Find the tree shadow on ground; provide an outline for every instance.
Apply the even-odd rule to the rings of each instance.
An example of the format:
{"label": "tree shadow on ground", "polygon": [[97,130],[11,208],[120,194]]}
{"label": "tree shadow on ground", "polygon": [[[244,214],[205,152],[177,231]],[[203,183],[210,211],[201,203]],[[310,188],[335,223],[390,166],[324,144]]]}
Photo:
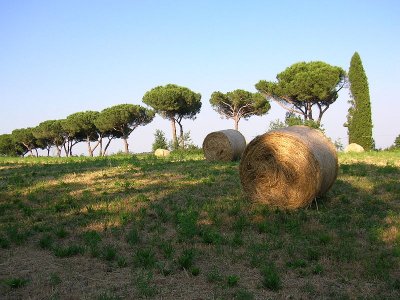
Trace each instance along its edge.
{"label": "tree shadow on ground", "polygon": [[[280,211],[252,203],[242,194],[238,172],[238,163],[212,163],[202,160],[172,161],[152,158],[141,160],[133,158],[119,163],[121,173],[106,176],[103,188],[95,189],[99,182],[95,180],[89,184],[65,183],[48,187],[41,192],[53,197],[40,197],[37,192],[8,194],[9,200],[19,199],[26,207],[38,205],[38,210],[23,218],[23,206],[15,203],[2,213],[0,217],[10,213],[17,215],[9,224],[28,228],[32,235],[23,242],[37,248],[37,240],[45,234],[51,234],[56,243],[63,244],[74,242],[85,246],[84,257],[90,257],[91,250],[82,233],[92,231],[98,232],[103,240],[98,246],[101,253],[104,241],[115,246],[118,253],[127,259],[127,265],[132,267],[131,277],[135,278],[144,269],[153,274],[153,283],[158,283],[161,294],[166,298],[172,297],[183,283],[188,291],[181,294],[190,298],[194,295],[208,297],[234,297],[240,289],[248,290],[256,297],[278,297],[286,295],[301,295],[305,297],[351,297],[378,295],[391,298],[399,296],[398,282],[400,249],[399,230],[399,168],[364,164],[342,165],[336,183],[324,198],[318,200],[318,209],[314,204],[309,208],[296,211]],[[269,264],[274,264],[283,283],[277,292],[261,287],[263,282],[262,270]],[[240,276],[240,286],[227,290],[226,284],[211,278],[212,273],[216,278],[236,274]],[[18,290],[0,289],[0,293],[8,297],[29,295],[29,285]],[[78,162],[76,167],[84,172],[107,168],[107,163],[97,164],[89,162],[82,167]],[[143,249],[157,262],[148,266],[136,258]],[[133,285],[125,290],[115,292],[116,296],[138,295],[138,287]],[[185,268],[181,265],[182,256],[193,249],[192,265]],[[71,235],[66,239],[59,239],[53,229],[65,227]],[[85,291],[82,286],[77,292],[95,297],[102,287],[97,286],[97,290]],[[200,269],[200,276],[185,275],[192,266]],[[166,257],[166,247],[173,247],[171,257]],[[76,171],[72,168],[63,170],[63,176]],[[9,232],[2,234],[7,240]],[[101,255],[95,259],[105,261]],[[169,285],[162,283],[167,277]],[[10,248],[16,247],[11,240]],[[32,168],[23,172],[33,172]]]}

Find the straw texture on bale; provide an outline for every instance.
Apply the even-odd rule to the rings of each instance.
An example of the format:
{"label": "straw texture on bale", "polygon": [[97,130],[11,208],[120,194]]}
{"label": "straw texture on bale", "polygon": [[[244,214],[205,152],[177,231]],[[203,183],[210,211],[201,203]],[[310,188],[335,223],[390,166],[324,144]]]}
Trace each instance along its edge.
{"label": "straw texture on bale", "polygon": [[229,129],[213,132],[207,135],[203,142],[203,151],[206,159],[210,161],[232,161],[240,159],[241,156],[246,146],[246,142],[244,137],[238,130]]}
{"label": "straw texture on bale", "polygon": [[338,166],[337,154],[334,145],[318,130],[303,126],[293,126],[286,128],[280,129],[269,132],[255,138],[246,148],[242,156],[240,167],[240,176],[242,187],[252,200],[261,202],[271,206],[286,209],[294,209],[307,206],[317,197],[321,196],[328,191],[333,184],[337,176]]}
{"label": "straw texture on bale", "polygon": [[355,143],[352,143],[348,145],[344,150],[344,152],[364,152],[364,148],[360,145]]}
{"label": "straw texture on bale", "polygon": [[155,153],[154,151],[155,156],[160,157],[165,157],[170,155],[170,151],[169,151],[165,149],[159,149],[161,148],[157,149],[156,148]]}

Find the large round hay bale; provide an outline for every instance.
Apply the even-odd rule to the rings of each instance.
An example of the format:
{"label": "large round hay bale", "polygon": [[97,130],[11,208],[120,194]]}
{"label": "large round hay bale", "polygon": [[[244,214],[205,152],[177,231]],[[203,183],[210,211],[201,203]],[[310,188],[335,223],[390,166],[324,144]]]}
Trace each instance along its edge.
{"label": "large round hay bale", "polygon": [[169,151],[165,149],[159,149],[161,148],[157,149],[156,148],[155,153],[154,151],[155,156],[160,157],[165,157],[170,155],[170,151]]}
{"label": "large round hay bale", "polygon": [[206,159],[210,161],[232,161],[240,159],[241,156],[246,146],[246,141],[243,135],[239,131],[231,129],[226,129],[228,130],[224,130],[213,132],[207,135],[203,142],[203,151]]}
{"label": "large round hay bale", "polygon": [[303,126],[293,126],[287,128],[271,131],[255,138],[246,148],[242,156],[240,167],[240,176],[242,187],[251,199],[279,208],[294,209],[307,206],[317,197],[327,192],[334,182],[337,176],[338,166],[337,154],[334,145],[318,130]]}
{"label": "large round hay bale", "polygon": [[364,152],[364,148],[360,145],[355,143],[352,143],[348,145],[344,150],[344,152]]}

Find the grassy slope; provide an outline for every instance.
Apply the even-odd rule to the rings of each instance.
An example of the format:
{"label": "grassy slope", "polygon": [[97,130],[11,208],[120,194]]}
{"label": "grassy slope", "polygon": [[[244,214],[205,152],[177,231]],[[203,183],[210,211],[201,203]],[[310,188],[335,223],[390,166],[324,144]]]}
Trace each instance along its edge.
{"label": "grassy slope", "polygon": [[293,212],[274,211],[260,205],[249,203],[242,194],[238,174],[238,163],[207,163],[201,154],[176,155],[166,159],[157,159],[151,156],[115,156],[104,158],[30,158],[22,159],[0,158],[0,298],[63,298],[67,297],[108,299],[150,297],[170,299],[242,299],[285,298],[290,295],[296,298],[342,298],[367,297],[387,299],[400,298],[400,152],[395,152],[340,154],[340,167],[338,179],[329,193],[309,208]]}

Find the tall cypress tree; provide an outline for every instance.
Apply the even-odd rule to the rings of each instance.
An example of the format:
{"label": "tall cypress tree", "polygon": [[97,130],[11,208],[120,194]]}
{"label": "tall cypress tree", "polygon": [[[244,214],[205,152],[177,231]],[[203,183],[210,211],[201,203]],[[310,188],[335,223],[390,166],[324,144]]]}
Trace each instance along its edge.
{"label": "tall cypress tree", "polygon": [[373,149],[372,127],[371,108],[369,91],[368,80],[363,67],[359,54],[355,52],[351,59],[349,74],[349,79],[351,98],[350,102],[351,106],[348,111],[347,120],[349,143],[356,143],[362,146],[365,150],[369,150]]}

